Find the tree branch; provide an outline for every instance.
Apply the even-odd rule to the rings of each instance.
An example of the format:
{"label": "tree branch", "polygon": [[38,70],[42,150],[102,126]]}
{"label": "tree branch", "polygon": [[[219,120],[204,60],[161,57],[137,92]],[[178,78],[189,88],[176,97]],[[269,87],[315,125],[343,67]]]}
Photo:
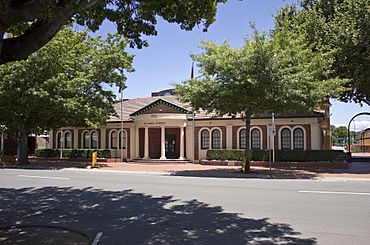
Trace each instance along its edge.
{"label": "tree branch", "polygon": [[42,15],[43,7],[40,0],[30,0],[26,1],[11,1],[10,6],[4,9],[0,9],[0,23],[5,27],[3,28],[7,28],[17,23],[29,21],[32,21],[39,18]]}
{"label": "tree branch", "polygon": [[[16,37],[4,39],[0,39],[0,65],[13,61],[25,59],[32,53],[36,51],[48,43],[63,26],[68,23],[69,19],[78,11],[89,8],[101,0],[77,0],[73,1],[61,0],[53,0],[48,6],[42,5],[41,0],[28,0],[25,2],[15,0],[11,2],[11,6],[4,10],[0,10],[0,35],[1,33],[1,24],[5,33],[8,26],[17,23],[33,20],[32,26],[21,35]],[[43,16],[43,12],[48,10],[45,8],[55,8],[55,14],[49,17]],[[77,4],[79,8],[75,8]]]}
{"label": "tree branch", "polygon": [[4,39],[2,45],[0,56],[0,65],[9,62],[18,60],[25,59],[32,53],[40,48],[49,42],[60,29],[67,23],[68,19],[64,19],[54,20],[45,19],[36,21],[23,35],[17,37]]}

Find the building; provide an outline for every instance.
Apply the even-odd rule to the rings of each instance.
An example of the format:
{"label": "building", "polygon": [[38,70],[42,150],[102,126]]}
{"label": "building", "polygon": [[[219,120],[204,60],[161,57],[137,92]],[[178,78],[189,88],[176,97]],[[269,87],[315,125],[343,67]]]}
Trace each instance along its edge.
{"label": "building", "polygon": [[360,143],[361,151],[366,152],[370,152],[370,128],[367,128],[361,132],[360,137]]}
{"label": "building", "polygon": [[[66,128],[50,131],[50,148],[87,149],[118,149],[123,149],[123,154],[128,160],[139,159],[185,159],[198,161],[206,158],[207,149],[245,149],[245,122],[239,117],[216,117],[212,114],[207,114],[203,111],[194,113],[189,105],[181,102],[174,95],[170,89],[158,92],[154,92],[151,97],[129,99],[122,102],[123,111],[121,112],[121,103],[117,103],[115,107],[118,116],[110,118],[105,126],[98,128]],[[329,106],[325,106],[323,110],[305,114],[287,115],[276,115],[275,119],[276,127],[276,134],[274,138],[275,149],[296,149],[309,150],[330,149],[331,145],[330,138],[330,129]],[[272,142],[269,138],[268,133],[271,126],[271,114],[252,117],[250,144],[252,149],[268,149],[272,148]],[[121,114],[123,121],[123,129],[121,132]]]}

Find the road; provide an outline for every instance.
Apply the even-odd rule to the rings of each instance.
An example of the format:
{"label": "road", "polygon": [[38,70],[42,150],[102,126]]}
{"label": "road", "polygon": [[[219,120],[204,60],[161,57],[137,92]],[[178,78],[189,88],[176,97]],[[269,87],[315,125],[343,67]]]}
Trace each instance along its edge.
{"label": "road", "polygon": [[154,174],[107,172],[96,170],[34,170],[0,169],[0,226],[25,225],[49,225],[68,228],[84,233],[97,244],[262,244],[370,244],[370,181],[334,180],[274,180],[219,178],[185,177]]}

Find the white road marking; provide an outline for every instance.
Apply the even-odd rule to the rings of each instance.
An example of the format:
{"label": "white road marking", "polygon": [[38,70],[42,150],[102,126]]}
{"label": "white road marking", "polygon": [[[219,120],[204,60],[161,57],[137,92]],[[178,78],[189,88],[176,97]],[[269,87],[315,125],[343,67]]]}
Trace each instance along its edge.
{"label": "white road marking", "polygon": [[25,175],[18,175],[18,177],[22,177],[33,178],[50,179],[65,180],[70,180],[70,178],[62,177],[55,177],[41,176]]}
{"label": "white road marking", "polygon": [[325,194],[334,194],[351,195],[361,195],[370,196],[370,193],[362,192],[345,192],[329,191],[297,191],[300,193],[308,193]]}
{"label": "white road marking", "polygon": [[93,245],[97,245],[103,233],[102,232],[98,232],[92,244]]}

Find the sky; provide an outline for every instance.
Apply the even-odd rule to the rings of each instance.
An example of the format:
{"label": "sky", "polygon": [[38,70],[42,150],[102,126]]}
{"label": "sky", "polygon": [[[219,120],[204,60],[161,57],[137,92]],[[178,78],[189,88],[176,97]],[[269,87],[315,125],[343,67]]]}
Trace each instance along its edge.
{"label": "sky", "polygon": [[[127,49],[128,52],[135,55],[133,64],[136,71],[127,75],[127,87],[124,92],[124,98],[146,97],[151,95],[151,92],[172,88],[172,84],[182,82],[190,77],[192,61],[190,57],[191,54],[196,54],[200,52],[199,45],[201,40],[208,40],[220,43],[227,40],[232,47],[242,47],[245,36],[250,36],[252,32],[250,25],[251,21],[259,31],[267,31],[274,26],[273,14],[276,14],[279,8],[289,3],[293,2],[293,0],[230,0],[225,4],[219,5],[216,17],[216,21],[210,26],[208,32],[204,33],[201,26],[195,28],[191,31],[183,31],[177,24],[171,24],[159,19],[156,27],[158,32],[157,36],[146,37],[149,43],[149,47],[140,50],[136,49]],[[338,126],[341,125],[347,125],[350,119],[356,114],[360,112],[370,112],[370,108],[367,105],[362,107],[357,104],[351,103],[344,103],[332,100],[331,115],[331,124]],[[370,127],[370,116],[366,117],[363,116],[355,119],[355,123],[358,131],[365,127]],[[103,36],[109,32],[115,32],[115,28],[113,24],[105,21],[98,33]],[[195,67],[195,76],[197,76],[197,71]]]}

